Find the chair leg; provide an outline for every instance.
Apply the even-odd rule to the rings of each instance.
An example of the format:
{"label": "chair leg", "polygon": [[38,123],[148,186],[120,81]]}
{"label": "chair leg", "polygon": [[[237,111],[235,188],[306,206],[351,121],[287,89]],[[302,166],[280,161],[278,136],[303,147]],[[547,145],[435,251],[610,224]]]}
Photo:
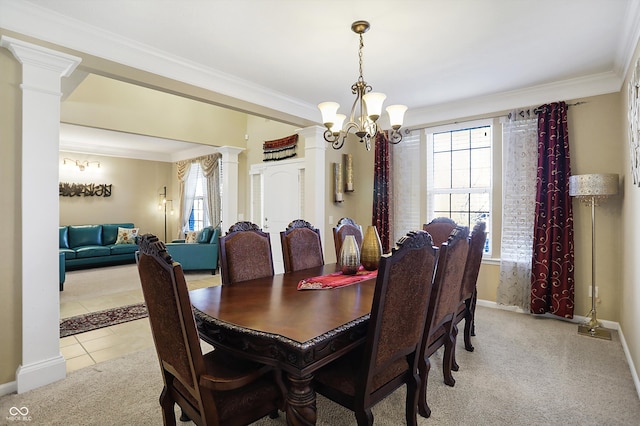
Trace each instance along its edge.
{"label": "chair leg", "polygon": [[455,380],[451,372],[453,368],[456,338],[458,331],[456,324],[452,324],[449,328],[449,332],[446,340],[444,346],[445,347],[443,359],[443,369],[444,383],[449,386],[455,386]]}
{"label": "chair leg", "polygon": [[169,426],[175,426],[176,422],[174,408],[175,403],[169,395],[167,388],[165,387],[162,392],[159,399],[160,404],[162,411],[163,417],[163,421],[164,425]]}
{"label": "chair leg", "polygon": [[179,418],[181,422],[187,422],[191,421],[191,420],[187,414],[186,414],[182,408],[181,409],[181,413],[180,418]]}
{"label": "chair leg", "polygon": [[431,411],[428,405],[427,400],[427,387],[428,377],[431,366],[430,359],[427,357],[425,357],[419,361],[419,377],[420,375],[418,398],[418,412],[421,416],[425,418],[429,418],[431,414]]}
{"label": "chair leg", "polygon": [[473,325],[473,315],[470,308],[471,300],[467,300],[466,303],[467,306],[465,310],[465,320],[464,335],[464,339],[465,349],[470,352],[474,352],[474,348],[471,342],[472,331]]}
{"label": "chair leg", "polygon": [[358,426],[369,426],[373,425],[373,416],[372,412],[370,408],[366,409],[359,409],[355,410],[355,413],[357,421]]}
{"label": "chair leg", "polygon": [[415,374],[413,374],[413,380],[409,380],[407,383],[406,402],[406,422],[407,426],[417,426],[417,416],[418,394],[418,387],[420,382],[419,377]]}
{"label": "chair leg", "polygon": [[477,289],[474,289],[474,292],[471,300],[470,307],[471,321],[470,332],[470,336],[475,336],[475,313],[477,301]]}

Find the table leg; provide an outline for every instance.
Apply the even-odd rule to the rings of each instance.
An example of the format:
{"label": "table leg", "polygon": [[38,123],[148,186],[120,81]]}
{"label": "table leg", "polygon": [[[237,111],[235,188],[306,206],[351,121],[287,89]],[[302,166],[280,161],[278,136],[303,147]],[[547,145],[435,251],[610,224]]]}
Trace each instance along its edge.
{"label": "table leg", "polygon": [[290,385],[287,400],[286,416],[287,424],[297,426],[315,425],[317,416],[316,401],[316,394],[310,384],[314,376],[310,375],[303,377],[295,377],[288,373],[288,378]]}

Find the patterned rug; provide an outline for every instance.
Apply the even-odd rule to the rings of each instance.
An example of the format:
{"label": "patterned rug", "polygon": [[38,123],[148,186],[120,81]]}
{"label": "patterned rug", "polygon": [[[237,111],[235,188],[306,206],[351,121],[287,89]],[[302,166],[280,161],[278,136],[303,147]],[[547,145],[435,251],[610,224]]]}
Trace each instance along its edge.
{"label": "patterned rug", "polygon": [[146,307],[144,303],[130,305],[76,316],[60,320],[60,338],[65,337],[101,328],[135,320],[147,317],[148,315]]}

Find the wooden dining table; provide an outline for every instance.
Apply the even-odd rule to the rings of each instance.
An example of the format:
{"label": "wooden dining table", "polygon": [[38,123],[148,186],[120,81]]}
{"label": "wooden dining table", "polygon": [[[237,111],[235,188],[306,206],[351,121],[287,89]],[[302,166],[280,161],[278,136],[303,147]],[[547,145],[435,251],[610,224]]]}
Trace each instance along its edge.
{"label": "wooden dining table", "polygon": [[216,348],[221,348],[242,357],[273,366],[287,373],[288,383],[287,407],[286,411],[287,423],[293,425],[311,425],[316,423],[316,397],[312,386],[313,372],[364,343],[375,287],[375,277],[371,277],[360,282],[339,288],[316,290],[297,290],[300,280],[336,272],[337,264],[329,264],[324,266],[226,285],[192,290],[190,296],[200,337]]}

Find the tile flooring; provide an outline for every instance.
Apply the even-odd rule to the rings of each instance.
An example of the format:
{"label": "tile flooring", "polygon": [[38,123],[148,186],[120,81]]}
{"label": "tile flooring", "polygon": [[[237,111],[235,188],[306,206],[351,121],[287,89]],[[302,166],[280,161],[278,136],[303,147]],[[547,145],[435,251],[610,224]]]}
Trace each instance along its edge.
{"label": "tile flooring", "polygon": [[[67,362],[67,373],[153,346],[148,317],[138,320],[124,323],[62,338],[60,340],[60,349]],[[142,302],[143,298],[141,289],[123,292],[69,302],[61,303],[60,310],[60,317],[65,318],[86,313]],[[188,282],[189,289],[207,287],[220,284],[220,275],[216,274],[206,278]]]}

